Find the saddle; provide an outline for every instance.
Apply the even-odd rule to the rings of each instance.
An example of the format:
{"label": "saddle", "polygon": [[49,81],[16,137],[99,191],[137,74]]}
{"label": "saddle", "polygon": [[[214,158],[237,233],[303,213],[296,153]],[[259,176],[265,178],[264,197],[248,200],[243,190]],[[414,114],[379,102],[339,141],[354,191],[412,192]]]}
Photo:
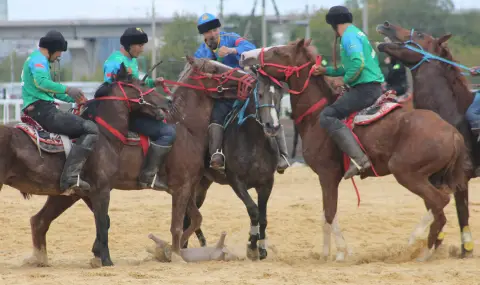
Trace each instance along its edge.
{"label": "saddle", "polygon": [[[49,132],[42,128],[42,126],[32,118],[23,112],[21,115],[21,123],[16,124],[14,127],[21,130],[29,136],[29,137],[37,147],[41,156],[41,151],[44,151],[48,153],[58,153],[65,152],[67,157],[70,151],[72,142],[76,139],[72,140],[67,136]],[[149,138],[134,132],[129,131],[127,137],[127,141],[126,145],[142,147],[145,155],[148,149],[149,143]],[[73,109],[72,112],[76,112]]]}
{"label": "saddle", "polygon": [[349,128],[353,129],[355,125],[368,125],[373,123],[379,120],[394,110],[402,107],[401,101],[397,98],[395,90],[388,90],[378,98],[376,102],[372,105],[362,110],[351,115],[346,119],[344,121]]}

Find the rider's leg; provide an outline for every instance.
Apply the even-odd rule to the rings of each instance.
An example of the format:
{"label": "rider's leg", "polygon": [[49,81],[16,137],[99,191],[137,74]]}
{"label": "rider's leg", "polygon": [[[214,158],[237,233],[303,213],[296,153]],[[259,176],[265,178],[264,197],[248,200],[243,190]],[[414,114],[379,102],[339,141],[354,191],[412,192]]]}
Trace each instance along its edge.
{"label": "rider's leg", "polygon": [[[480,143],[480,91],[475,94],[474,100],[467,110],[466,115],[465,115],[467,120],[468,120],[471,130],[474,136],[474,142],[473,148],[477,148]],[[480,161],[475,162],[477,165],[475,171],[475,177],[480,177]]]}
{"label": "rider's leg", "polygon": [[209,153],[211,157],[210,167],[216,170],[223,170],[225,167],[225,159],[222,150],[223,142],[224,122],[226,117],[233,107],[234,100],[228,99],[218,99],[214,101],[214,105],[211,116],[211,122],[208,128],[209,140]]}
{"label": "rider's leg", "polygon": [[166,180],[166,175],[159,176],[157,175],[159,170],[163,165],[170,151],[176,136],[175,125],[165,124],[164,122],[147,117],[137,117],[130,119],[130,128],[131,130],[145,135],[149,137],[151,141],[146,157],[145,157],[139,177],[139,185],[143,188],[152,188],[156,190],[168,190],[168,184]]}
{"label": "rider's leg", "polygon": [[277,172],[281,174],[285,173],[284,172],[290,165],[288,161],[288,150],[284,133],[283,126],[280,126],[280,128],[275,138],[279,150],[278,155]]}
{"label": "rider's leg", "polygon": [[341,150],[351,158],[352,162],[344,176],[344,180],[350,178],[371,167],[369,160],[355,139],[352,132],[340,121],[353,113],[361,110],[372,105],[381,96],[382,92],[380,84],[376,83],[369,83],[365,84],[360,84],[353,87],[336,101],[332,104],[324,109],[320,114],[320,125],[327,130],[330,136]]}
{"label": "rider's leg", "polygon": [[37,101],[38,103],[34,104],[33,110],[28,111],[28,115],[38,122],[44,129],[50,132],[69,136],[71,138],[77,138],[76,142],[72,145],[72,148],[66,160],[60,181],[60,188],[62,192],[71,189],[76,191],[84,192],[78,194],[83,194],[90,190],[90,186],[87,182],[80,179],[80,174],[87,159],[91,153],[94,146],[98,139],[99,130],[96,124],[91,121],[85,120],[78,116],[70,113],[64,112],[56,108],[53,102]]}

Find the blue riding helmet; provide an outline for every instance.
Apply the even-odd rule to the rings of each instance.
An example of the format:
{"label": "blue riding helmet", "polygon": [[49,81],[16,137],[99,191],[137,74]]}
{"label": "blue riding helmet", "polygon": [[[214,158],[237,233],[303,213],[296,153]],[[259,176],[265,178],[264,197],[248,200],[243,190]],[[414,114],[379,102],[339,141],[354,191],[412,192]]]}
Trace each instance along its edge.
{"label": "blue riding helmet", "polygon": [[217,18],[212,14],[208,13],[204,13],[204,14],[200,16],[197,22],[197,28],[200,34],[206,33],[210,30],[221,27],[221,24],[218,18]]}

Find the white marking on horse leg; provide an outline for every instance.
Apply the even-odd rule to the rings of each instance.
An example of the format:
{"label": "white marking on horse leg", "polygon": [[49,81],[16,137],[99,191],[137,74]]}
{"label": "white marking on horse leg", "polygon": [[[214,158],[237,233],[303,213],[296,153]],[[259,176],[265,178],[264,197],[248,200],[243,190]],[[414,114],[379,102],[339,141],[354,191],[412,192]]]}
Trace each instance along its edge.
{"label": "white marking on horse leg", "polygon": [[462,244],[463,247],[466,251],[471,252],[472,252],[474,248],[474,244],[473,239],[469,226],[465,226],[462,230],[461,236]]}
{"label": "white marking on horse leg", "polygon": [[323,225],[323,255],[325,260],[328,260],[330,253],[331,239],[332,225],[328,224],[325,217],[325,211],[323,215],[323,220],[324,224]]}
{"label": "white marking on horse leg", "polygon": [[262,239],[258,241],[258,246],[263,249],[267,249],[267,239]]}
{"label": "white marking on horse leg", "polygon": [[346,256],[348,253],[348,248],[345,240],[342,233],[339,225],[337,216],[335,216],[333,221],[332,224],[332,228],[335,239],[336,246],[337,248],[336,261],[344,261]]}
{"label": "white marking on horse leg", "polygon": [[413,245],[415,241],[419,236],[423,235],[427,228],[428,227],[433,223],[434,219],[433,214],[431,210],[429,210],[425,216],[423,216],[420,222],[415,228],[413,232],[411,233],[409,241],[409,245]]}
{"label": "white marking on horse leg", "polygon": [[[275,128],[279,126],[279,120],[278,115],[276,109],[272,107],[271,109],[270,107],[270,112],[273,122],[273,127],[275,127]],[[272,105],[274,105],[274,102],[272,98]]]}

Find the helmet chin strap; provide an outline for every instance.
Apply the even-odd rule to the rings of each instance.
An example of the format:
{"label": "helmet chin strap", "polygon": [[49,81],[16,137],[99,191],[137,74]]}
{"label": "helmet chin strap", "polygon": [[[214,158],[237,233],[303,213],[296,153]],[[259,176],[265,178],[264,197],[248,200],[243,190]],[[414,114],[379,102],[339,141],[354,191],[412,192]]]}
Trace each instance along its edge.
{"label": "helmet chin strap", "polygon": [[134,57],[130,52],[131,45],[130,47],[129,45],[128,49],[125,49],[129,55],[132,60]]}

